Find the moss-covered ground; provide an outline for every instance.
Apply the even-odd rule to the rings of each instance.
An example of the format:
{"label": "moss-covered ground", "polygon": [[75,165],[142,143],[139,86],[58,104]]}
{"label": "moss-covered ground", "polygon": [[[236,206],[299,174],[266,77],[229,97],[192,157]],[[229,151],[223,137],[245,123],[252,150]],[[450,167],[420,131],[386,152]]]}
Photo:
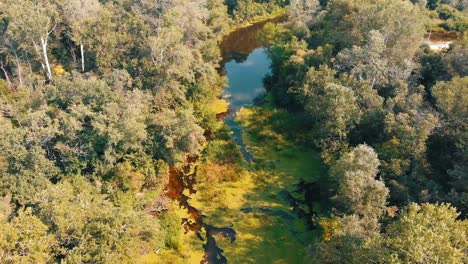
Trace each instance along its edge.
{"label": "moss-covered ground", "polygon": [[[224,251],[229,263],[302,263],[305,255],[305,249],[313,237],[312,231],[307,230],[305,221],[292,212],[291,205],[284,196],[285,191],[292,193],[297,189],[297,184],[302,179],[311,182],[317,180],[320,174],[320,157],[318,153],[293,143],[286,134],[288,129],[278,130],[278,126],[288,125],[290,119],[287,113],[277,110],[273,107],[263,106],[264,107],[243,108],[238,115],[237,120],[243,128],[243,139],[249,151],[255,157],[251,164],[244,163],[237,180],[222,180],[223,175],[218,176],[222,179],[213,184],[213,180],[200,183],[197,194],[192,195],[191,204],[200,210],[206,215],[204,222],[217,227],[233,226],[237,233],[237,240],[232,244],[227,237],[216,236],[218,244]],[[220,165],[209,163],[200,166],[211,167]],[[229,166],[224,165],[224,170],[229,170]],[[201,169],[199,173],[210,171]],[[203,179],[205,175],[198,175]]]}

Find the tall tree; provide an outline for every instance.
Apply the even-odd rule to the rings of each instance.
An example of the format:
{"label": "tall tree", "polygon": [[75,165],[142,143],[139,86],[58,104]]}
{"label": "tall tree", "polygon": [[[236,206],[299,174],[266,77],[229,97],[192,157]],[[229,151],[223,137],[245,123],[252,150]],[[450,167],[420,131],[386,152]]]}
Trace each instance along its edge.
{"label": "tall tree", "polygon": [[353,76],[361,80],[368,80],[372,87],[381,88],[394,83],[399,80],[405,81],[410,75],[414,67],[414,64],[411,57],[402,60],[393,58],[388,52],[386,45],[386,41],[383,35],[378,31],[373,30],[369,32],[367,42],[363,47],[355,46],[351,49],[345,49],[338,54],[336,58],[335,68],[341,72],[348,72]]}
{"label": "tall tree", "polygon": [[336,177],[339,185],[336,199],[344,205],[345,211],[356,215],[360,218],[373,219],[377,220],[383,213],[388,195],[388,190],[382,181],[376,179],[380,162],[375,151],[370,147],[366,145],[359,145],[346,154],[337,161],[332,170],[333,175]]}
{"label": "tall tree", "polygon": [[83,35],[86,34],[86,30],[87,26],[89,26],[87,22],[97,18],[99,13],[102,9],[101,5],[98,0],[64,0],[62,6],[63,14],[64,18],[69,25],[70,26],[73,39],[75,41],[80,45],[81,61],[81,68],[82,72],[85,72],[85,57],[84,42]]}
{"label": "tall tree", "polygon": [[58,22],[58,9],[56,3],[49,0],[27,0],[23,1],[5,0],[0,5],[0,13],[4,13],[9,21],[8,26],[8,32],[17,42],[22,43],[23,48],[33,49],[37,58],[40,62],[42,67],[46,74],[47,80],[52,80],[52,74],[48,51],[49,36],[54,32]]}
{"label": "tall tree", "polygon": [[291,18],[296,19],[305,19],[303,20],[309,19],[317,12],[320,6],[320,4],[318,0],[291,0],[289,6],[289,14]]}
{"label": "tall tree", "polygon": [[381,238],[376,239],[378,242],[371,241],[371,251],[370,258],[379,263],[416,263],[420,264],[427,263],[466,263],[468,260],[468,256],[466,251],[468,247],[468,220],[457,220],[459,214],[454,207],[446,204],[439,205],[431,204],[419,205],[412,203],[402,212],[397,221],[389,225],[386,231]]}

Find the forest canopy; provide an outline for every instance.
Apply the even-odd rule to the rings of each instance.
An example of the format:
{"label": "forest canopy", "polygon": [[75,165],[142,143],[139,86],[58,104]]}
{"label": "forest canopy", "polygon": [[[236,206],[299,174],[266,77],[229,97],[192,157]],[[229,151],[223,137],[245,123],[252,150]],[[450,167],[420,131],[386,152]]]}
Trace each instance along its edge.
{"label": "forest canopy", "polygon": [[[460,0],[225,0],[119,0],[1,0],[0,5],[0,263],[188,263],[187,240],[181,235],[197,227],[205,230],[208,246],[214,229],[201,222],[202,213],[192,222],[179,216],[180,207],[190,210],[184,184],[174,180],[175,172],[186,173],[210,203],[218,203],[224,191],[214,189],[225,182],[232,183],[258,168],[279,166],[280,160],[269,160],[267,166],[249,164],[234,139],[233,133],[220,117],[225,111],[221,95],[227,84],[220,44],[230,32],[259,21],[265,24],[256,36],[271,60],[271,73],[264,78],[266,92],[258,107],[280,114],[278,119],[264,127],[287,133],[279,139],[319,154],[321,163],[317,197],[304,196],[304,204],[320,201],[320,205],[308,207],[304,222],[313,223],[313,231],[300,250],[307,252],[306,263],[468,263],[468,144],[468,50],[467,46],[468,2]],[[438,35],[454,36],[447,49],[433,50],[428,39]],[[183,190],[175,194],[167,191],[170,184]],[[272,131],[256,137],[274,140]],[[264,115],[254,123],[263,125]],[[272,193],[268,195],[279,199],[280,194]]]}

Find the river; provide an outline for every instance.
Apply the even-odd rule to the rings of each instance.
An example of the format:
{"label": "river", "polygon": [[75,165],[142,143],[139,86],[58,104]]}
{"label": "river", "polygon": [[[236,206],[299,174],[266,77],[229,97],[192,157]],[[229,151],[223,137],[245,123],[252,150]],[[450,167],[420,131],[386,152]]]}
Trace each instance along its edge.
{"label": "river", "polygon": [[241,151],[245,159],[249,162],[253,161],[253,156],[247,149],[242,139],[241,128],[235,119],[237,114],[241,108],[251,105],[255,99],[264,93],[265,89],[263,85],[263,77],[270,72],[270,65],[271,63],[266,53],[266,50],[262,48],[257,48],[247,57],[245,61],[239,62],[233,59],[225,64],[225,70],[228,77],[228,85],[223,94],[223,98],[230,103],[229,112],[225,119],[225,123],[232,129],[235,143],[241,147]]}
{"label": "river", "polygon": [[[241,148],[242,153],[247,161],[252,161],[253,157],[248,151],[242,139],[241,128],[235,119],[237,113],[241,108],[252,104],[255,98],[264,93],[263,77],[270,72],[270,61],[265,50],[256,39],[256,33],[269,21],[264,21],[233,31],[220,42],[220,47],[223,57],[221,74],[226,74],[229,82],[222,95],[225,100],[229,102],[229,112],[224,115],[224,121],[233,130],[233,139]],[[229,239],[232,244],[236,239],[236,231],[231,227],[215,227],[205,222],[201,211],[190,204],[191,195],[196,193],[194,187],[196,183],[197,169],[196,161],[199,157],[193,157],[182,170],[171,166],[169,183],[166,187],[166,196],[178,202],[180,207],[186,209],[189,217],[182,219],[181,223],[187,232],[193,232],[203,242],[204,256],[200,263],[219,264],[227,263],[227,259],[223,254],[223,250],[216,243],[215,234]]]}
{"label": "river", "polygon": [[225,118],[225,123],[232,129],[234,142],[239,145],[242,153],[247,162],[252,162],[253,158],[252,154],[248,151],[243,141],[241,128],[236,121],[237,114],[242,107],[246,107],[252,105],[255,99],[265,93],[263,78],[270,73],[271,62],[267,54],[267,51],[257,39],[257,34],[267,22],[279,22],[285,18],[280,17],[269,20],[260,22],[234,31],[224,38],[220,45],[221,53],[223,58],[222,63],[224,72],[227,76],[228,80],[228,85],[223,93],[223,98],[230,103],[228,115]]}
{"label": "river", "polygon": [[[245,159],[248,163],[245,167],[246,172],[239,181],[223,183],[216,187],[226,194],[226,203],[209,201],[202,203],[195,189],[197,176],[197,157],[193,158],[184,169],[171,168],[170,180],[167,186],[167,195],[178,202],[180,207],[188,212],[188,217],[182,219],[182,224],[187,232],[194,233],[203,244],[204,255],[201,263],[217,264],[234,263],[300,263],[304,256],[310,234],[306,219],[311,219],[311,212],[304,203],[292,196],[298,197],[303,200],[306,192],[295,192],[319,176],[320,157],[316,152],[304,149],[284,141],[268,140],[268,145],[257,146],[262,142],[243,142],[247,130],[239,124],[236,118],[243,108],[253,106],[255,99],[265,93],[263,78],[270,73],[271,62],[266,51],[256,39],[257,32],[268,22],[264,21],[237,30],[225,37],[220,46],[223,57],[220,72],[228,77],[228,85],[221,96],[229,103],[229,112],[219,116],[232,131],[233,140],[238,145]],[[264,118],[260,118],[255,123],[259,123]],[[275,18],[273,22],[283,18]]]}

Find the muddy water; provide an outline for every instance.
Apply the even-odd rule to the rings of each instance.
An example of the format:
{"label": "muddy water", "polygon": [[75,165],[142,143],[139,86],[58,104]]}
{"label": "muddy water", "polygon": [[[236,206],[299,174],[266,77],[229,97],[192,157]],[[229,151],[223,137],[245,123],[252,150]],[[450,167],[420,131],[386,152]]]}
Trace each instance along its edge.
{"label": "muddy water", "polygon": [[453,32],[431,32],[426,35],[426,39],[424,42],[424,44],[428,45],[430,49],[437,51],[439,51],[444,49],[448,49],[453,42],[460,37],[457,34]]}
{"label": "muddy water", "polygon": [[247,27],[241,28],[232,32],[223,39],[219,46],[221,50],[222,59],[221,66],[223,66],[228,62],[234,60],[239,63],[243,62],[254,50],[261,47],[262,45],[257,39],[257,33],[263,28],[266,23],[270,22],[274,23],[278,23],[286,20],[286,16],[280,16],[272,19],[259,22]]}

